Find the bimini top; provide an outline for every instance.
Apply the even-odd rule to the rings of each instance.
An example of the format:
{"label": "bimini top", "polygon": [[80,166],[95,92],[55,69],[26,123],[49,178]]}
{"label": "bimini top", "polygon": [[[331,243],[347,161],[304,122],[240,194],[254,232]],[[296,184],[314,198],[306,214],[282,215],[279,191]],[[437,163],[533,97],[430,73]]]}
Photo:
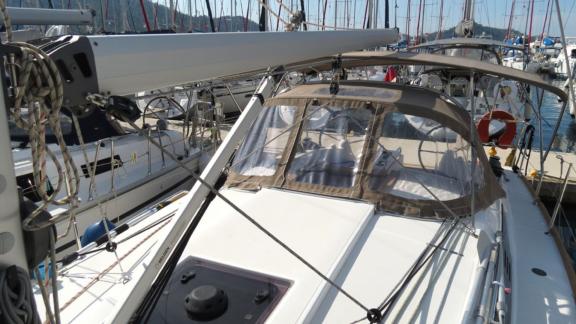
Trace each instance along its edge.
{"label": "bimini top", "polygon": [[[423,53],[401,52],[385,51],[361,51],[345,53],[339,56],[341,60],[341,67],[346,68],[373,66],[400,65],[424,65],[469,70],[474,72],[496,76],[506,79],[528,84],[550,92],[558,96],[561,101],[566,102],[568,98],[568,94],[563,90],[546,81],[538,75],[507,67],[461,57],[449,57],[444,55],[440,55]],[[297,64],[289,65],[288,68],[304,71],[324,71],[331,70],[335,57],[331,57]]]}
{"label": "bimini top", "polygon": [[[471,213],[470,196],[475,195],[474,209],[486,208],[504,194],[491,170],[481,146],[477,144],[472,155],[470,141],[478,142],[476,131],[470,128],[470,118],[466,112],[449,98],[429,89],[364,81],[345,81],[340,83],[337,95],[330,94],[330,83],[318,83],[299,86],[266,101],[264,108],[235,156],[227,182],[227,186],[255,190],[266,186],[372,202],[381,210],[422,217],[443,217],[456,214],[460,217]],[[477,156],[476,163],[472,163],[471,156]]]}
{"label": "bimini top", "polygon": [[491,39],[471,38],[453,38],[449,39],[445,39],[437,40],[432,41],[409,47],[409,50],[415,49],[437,47],[435,48],[446,47],[454,47],[483,48],[499,47],[520,50],[524,50],[523,46],[508,44],[504,42]]}

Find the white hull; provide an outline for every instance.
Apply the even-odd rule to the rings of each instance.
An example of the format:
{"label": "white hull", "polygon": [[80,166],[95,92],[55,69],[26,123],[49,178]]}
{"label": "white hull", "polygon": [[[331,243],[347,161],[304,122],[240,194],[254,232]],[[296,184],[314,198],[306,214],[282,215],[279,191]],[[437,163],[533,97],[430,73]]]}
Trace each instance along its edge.
{"label": "white hull", "polygon": [[[146,137],[136,134],[128,134],[86,145],[86,152],[90,161],[98,160],[103,167],[110,166],[110,158],[112,151],[111,142],[114,142],[114,155],[118,165],[114,169],[114,175],[110,168],[95,175],[93,183],[88,172],[82,151],[80,146],[70,147],[71,155],[77,166],[80,175],[79,198],[80,203],[76,211],[76,229],[81,237],[85,229],[105,217],[113,221],[162,194],[184,181],[191,185],[190,175],[184,169],[177,167],[176,163],[165,155],[163,160],[162,155],[158,149],[151,144],[150,148]],[[195,149],[186,157],[181,135],[177,132],[171,131],[165,131],[162,136],[163,144],[170,152],[184,157],[182,161],[193,170],[198,170],[201,153]],[[60,237],[57,243],[58,252],[69,251],[77,249],[74,227],[67,232],[68,220],[56,223],[57,232]],[[29,150],[15,150],[14,155],[17,176],[25,176],[32,173]],[[47,171],[52,187],[56,186],[57,173],[52,161],[47,161]],[[48,211],[55,217],[67,210],[67,206],[59,206],[49,205]],[[24,192],[34,190],[33,186],[28,188]],[[152,132],[152,136],[157,140],[156,132]],[[148,161],[148,148],[152,154]],[[96,156],[96,148],[100,145],[100,148]]]}

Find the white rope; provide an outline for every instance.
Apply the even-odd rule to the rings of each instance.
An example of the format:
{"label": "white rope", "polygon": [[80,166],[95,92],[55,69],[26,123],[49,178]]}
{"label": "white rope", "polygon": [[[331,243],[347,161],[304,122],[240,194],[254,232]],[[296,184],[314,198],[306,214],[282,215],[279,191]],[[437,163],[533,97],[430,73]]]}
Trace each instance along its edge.
{"label": "white rope", "polygon": [[[10,110],[10,114],[17,126],[28,131],[32,157],[33,177],[38,193],[42,200],[42,204],[23,221],[23,229],[28,230],[36,230],[47,226],[55,222],[56,220],[36,224],[34,220],[49,204],[60,205],[69,204],[72,211],[76,206],[78,190],[80,180],[76,166],[70,155],[64,139],[60,124],[60,115],[63,99],[63,86],[59,71],[54,63],[46,53],[31,44],[19,42],[12,42],[12,29],[10,17],[7,13],[5,0],[0,0],[0,9],[5,22],[6,35],[8,43],[20,49],[21,55],[10,54],[8,65],[10,69],[11,80],[15,91],[14,103]],[[46,154],[52,160],[57,171],[58,179],[56,186],[51,194],[47,194]],[[63,159],[63,164],[58,160],[53,152],[46,145],[45,138],[46,128],[50,128],[54,135]],[[67,193],[62,199],[56,199],[64,183]],[[27,118],[23,112],[23,108],[27,108]]]}

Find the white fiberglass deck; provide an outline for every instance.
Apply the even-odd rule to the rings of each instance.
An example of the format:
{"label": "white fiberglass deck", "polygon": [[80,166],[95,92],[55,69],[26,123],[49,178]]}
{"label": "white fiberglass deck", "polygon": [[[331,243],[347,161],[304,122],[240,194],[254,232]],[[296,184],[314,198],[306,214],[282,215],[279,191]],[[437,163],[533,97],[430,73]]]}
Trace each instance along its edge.
{"label": "white fiberglass deck", "polygon": [[[369,308],[377,307],[386,297],[423,250],[441,225],[441,221],[432,221],[381,214],[374,216],[372,204],[272,189],[262,189],[257,192],[225,190],[221,192],[326,275],[340,284]],[[183,253],[181,260],[191,255],[197,257],[286,279],[292,282],[292,286],[268,319],[268,323],[347,323],[365,317],[365,311],[340,294],[326,282],[217,198],[211,205]],[[402,297],[410,299],[405,308],[395,307],[403,313],[396,319],[406,323],[415,319],[445,323],[457,323],[463,320],[474,271],[479,259],[476,247],[477,240],[459,226],[447,243],[448,251],[440,251],[422,271],[424,276],[415,278],[418,288]]]}
{"label": "white fiberglass deck", "polygon": [[[518,175],[512,172],[505,172],[509,181],[503,182],[508,198],[505,204],[504,226],[510,251],[510,259],[512,271],[512,305],[511,314],[513,323],[576,323],[576,307],[566,271],[574,271],[564,267],[560,253],[552,236],[546,233],[548,225],[533,197]],[[546,271],[546,276],[536,275],[531,269],[536,268]]]}
{"label": "white fiberglass deck", "polygon": [[[59,270],[58,279],[60,314],[62,323],[110,323],[113,316],[110,310],[124,302],[127,295],[147,267],[146,258],[157,242],[165,233],[166,226],[171,220],[169,216],[174,214],[184,199],[180,199],[147,217],[150,211],[144,211],[140,216],[143,220],[123,233],[115,241],[117,242],[166,217],[168,219],[137,236],[117,245],[116,254],[105,251],[90,254],[66,267]],[[41,321],[46,322],[45,308],[38,285],[34,285],[33,290]],[[52,295],[49,299],[52,303]]]}

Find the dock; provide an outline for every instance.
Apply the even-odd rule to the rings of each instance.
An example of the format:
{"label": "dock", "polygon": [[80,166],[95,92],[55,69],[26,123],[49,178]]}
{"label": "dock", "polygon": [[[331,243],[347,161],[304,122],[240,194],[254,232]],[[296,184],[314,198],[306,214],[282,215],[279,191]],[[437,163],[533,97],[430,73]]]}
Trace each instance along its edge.
{"label": "dock", "polygon": [[[571,153],[557,152],[550,151],[544,163],[544,174],[542,186],[539,195],[544,200],[556,200],[559,196],[570,165],[572,163],[572,169],[568,175],[566,191],[563,198],[563,202],[569,204],[576,204],[576,154]],[[540,163],[541,159],[539,151],[533,149],[528,162],[528,166],[526,169],[526,160],[524,160],[524,165],[522,168],[522,173],[525,173],[532,183],[535,191],[537,187],[539,178],[537,173],[540,169]],[[500,158],[503,166],[512,150],[497,148],[497,154]],[[491,147],[485,147],[486,155]],[[518,158],[518,150],[515,157]]]}

